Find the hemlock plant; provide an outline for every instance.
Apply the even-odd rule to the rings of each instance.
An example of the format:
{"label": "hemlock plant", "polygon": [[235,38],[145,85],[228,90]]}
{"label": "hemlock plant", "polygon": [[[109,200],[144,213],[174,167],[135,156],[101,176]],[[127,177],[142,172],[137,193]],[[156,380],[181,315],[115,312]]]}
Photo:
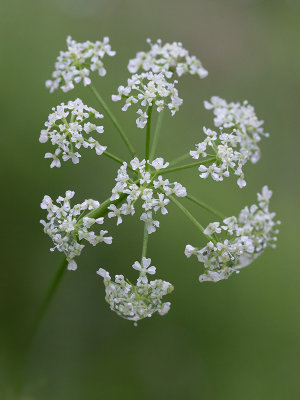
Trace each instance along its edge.
{"label": "hemlock plant", "polygon": [[[145,136],[145,154],[137,155],[126,133],[92,83],[91,72],[97,72],[100,77],[106,76],[105,59],[116,54],[111,48],[107,36],[102,41],[78,43],[69,36],[67,42],[67,51],[62,51],[57,58],[51,80],[46,81],[46,87],[52,92],[59,89],[65,92],[72,90],[78,82],[90,87],[100,105],[99,111],[87,106],[78,98],[54,107],[40,135],[40,143],[51,142],[53,150],[44,155],[51,160],[50,168],[61,167],[62,163],[71,160],[75,165],[80,162],[82,147],[93,149],[97,155],[111,158],[120,165],[109,197],[101,203],[90,198],[72,206],[71,201],[75,193],[69,189],[54,202],[49,196],[45,196],[40,207],[47,212],[46,219],[41,221],[54,246],[51,251],[57,250],[64,253],[65,259],[56,278],[56,285],[64,269],[77,270],[77,260],[87,241],[94,246],[100,243],[111,244],[113,239],[105,228],[106,218],[114,218],[118,226],[126,216],[136,216],[136,204],[141,203],[142,213],[136,217],[144,223],[144,230],[141,260],[134,262],[132,266],[138,273],[137,281],[133,284],[123,275],[116,275],[113,280],[108,271],[101,267],[97,272],[104,280],[106,299],[112,310],[122,317],[136,322],[157,312],[161,315],[168,313],[171,303],[163,301],[164,296],[172,292],[172,284],[160,279],[150,280],[157,271],[147,256],[148,237],[160,227],[160,216],[168,213],[170,202],[179,208],[207,240],[206,246],[199,248],[187,243],[184,252],[187,257],[196,256],[203,268],[198,280],[216,282],[227,278],[252,262],[268,247],[275,247],[278,231],[274,213],[269,211],[269,203],[272,193],[265,185],[257,196],[257,204],[243,208],[237,216],[226,217],[208,205],[190,195],[182,184],[165,178],[168,173],[185,169],[197,170],[201,179],[212,179],[218,182],[231,175],[236,175],[238,187],[243,188],[246,184],[243,167],[248,161],[255,163],[260,159],[259,141],[268,135],[263,128],[263,122],[257,118],[254,108],[245,101],[241,103],[228,102],[216,96],[204,102],[205,109],[212,111],[214,116],[214,129],[203,127],[203,137],[200,142],[192,146],[190,152],[171,162],[156,155],[163,113],[168,112],[173,116],[178,112],[183,101],[179,96],[176,85],[183,75],[190,75],[197,78],[205,78],[208,74],[201,62],[184,48],[181,43],[163,44],[159,39],[155,44],[148,40],[151,49],[145,52],[139,52],[129,61],[128,70],[131,75],[124,86],[119,86],[112,98],[113,103],[121,101],[123,112],[133,108],[137,115],[136,124]],[[103,113],[111,120],[128,150],[130,157],[126,162],[107,150],[107,146],[99,143],[98,138],[105,140]],[[181,202],[180,198],[185,198],[212,213],[219,219],[204,228]],[[157,124],[153,132],[151,123],[154,113],[158,113]],[[185,159],[191,159],[189,164],[180,165]]]}

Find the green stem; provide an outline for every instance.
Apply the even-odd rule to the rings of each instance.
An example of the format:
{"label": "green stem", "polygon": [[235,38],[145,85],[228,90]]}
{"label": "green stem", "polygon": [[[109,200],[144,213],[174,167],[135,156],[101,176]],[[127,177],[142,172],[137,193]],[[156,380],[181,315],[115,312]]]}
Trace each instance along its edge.
{"label": "green stem", "polygon": [[208,159],[199,162],[188,164],[182,166],[171,168],[166,169],[160,172],[160,174],[164,174],[173,172],[178,171],[195,167],[202,165],[208,164],[213,161],[215,161],[215,157]]}
{"label": "green stem", "polygon": [[24,352],[21,356],[20,367],[16,378],[15,391],[16,398],[18,398],[22,393],[24,382],[26,369],[31,348],[34,340],[44,316],[52,300],[65,271],[67,268],[68,263],[65,256],[54,276],[53,280],[49,286],[43,301],[40,307],[37,312],[33,325],[32,329],[26,342]]}
{"label": "green stem", "polygon": [[149,159],[151,163],[152,159],[153,160],[156,150],[159,138],[162,125],[163,118],[164,114],[164,111],[160,111],[162,112],[159,112],[157,122],[152,145]]}
{"label": "green stem", "polygon": [[[153,107],[152,105],[148,107],[147,114],[148,116],[146,128],[146,133],[145,150],[145,157],[146,163],[148,159],[149,160],[150,147],[151,129],[151,120]],[[149,166],[150,165],[146,164],[146,170],[150,169],[149,168]]]}
{"label": "green stem", "polygon": [[144,232],[143,241],[142,254],[142,258],[145,257],[146,257],[148,242],[148,236],[149,238],[147,225],[145,222],[144,227]]}
{"label": "green stem", "polygon": [[184,198],[186,198],[198,205],[204,209],[208,211],[213,214],[219,218],[223,219],[222,220],[226,218],[222,213],[216,210],[202,201],[199,200],[193,196],[189,195],[188,195]]}
{"label": "green stem", "polygon": [[65,271],[67,268],[68,262],[65,257],[64,257],[58,269],[55,274],[53,279],[47,291],[43,302],[39,310],[37,315],[36,320],[34,327],[34,333],[33,338],[37,331],[47,309],[56,291]]}
{"label": "green stem", "polygon": [[[109,158],[117,162],[122,165],[125,161],[123,160],[111,153],[110,152],[104,151],[103,154],[104,155]],[[128,169],[132,170],[132,169],[129,163],[127,166]]]}
{"label": "green stem", "polygon": [[[18,396],[21,394],[24,380],[24,373],[26,366],[29,353],[34,339],[39,328],[40,324],[43,319],[48,308],[53,298],[62,279],[64,272],[67,268],[68,263],[66,259],[64,258],[59,267],[47,291],[44,299],[40,308],[37,313],[35,321],[25,349],[24,355],[22,358],[20,375],[17,379],[16,386],[16,393]],[[97,218],[105,216],[108,212],[108,206],[112,203],[116,205],[122,202],[127,196],[127,194],[121,194],[118,200],[112,201],[108,198],[101,204],[99,208],[90,212],[85,215],[91,218]],[[79,220],[80,220],[84,217],[82,216]]]}
{"label": "green stem", "polygon": [[214,243],[216,243],[214,239],[209,235],[204,234],[204,229],[203,227],[189,211],[175,198],[172,196],[169,197],[173,203],[177,205],[177,206],[188,218],[201,232],[204,235],[211,241]]}
{"label": "green stem", "polygon": [[189,155],[191,154],[187,153],[183,155],[170,162],[170,166],[173,165],[174,165],[180,162],[189,158],[191,156]]}
{"label": "green stem", "polygon": [[129,151],[132,157],[135,157],[136,154],[134,149],[129,140],[123,129],[115,117],[112,113],[103,99],[93,85],[89,85],[91,89],[91,90],[101,105],[106,113],[107,114],[118,131],[122,139]]}

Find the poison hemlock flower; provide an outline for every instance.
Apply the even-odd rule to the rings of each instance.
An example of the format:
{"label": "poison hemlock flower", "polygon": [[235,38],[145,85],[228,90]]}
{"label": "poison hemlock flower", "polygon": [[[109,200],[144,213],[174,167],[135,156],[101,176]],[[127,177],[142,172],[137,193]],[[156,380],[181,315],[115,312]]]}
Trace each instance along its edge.
{"label": "poison hemlock flower", "polygon": [[173,291],[173,286],[168,282],[161,280],[157,280],[149,281],[147,275],[154,275],[156,271],[155,267],[151,266],[151,259],[143,257],[141,263],[137,261],[131,266],[140,273],[135,285],[121,275],[116,275],[114,282],[111,278],[109,274],[105,269],[101,268],[96,273],[103,277],[105,287],[106,295],[105,299],[110,306],[111,310],[115,312],[120,316],[128,320],[136,322],[147,317],[150,317],[157,312],[161,315],[165,315],[169,311],[171,303],[167,302],[163,302],[162,298]]}
{"label": "poison hemlock flower", "polygon": [[[248,265],[263,252],[266,247],[276,247],[277,235],[279,232],[277,227],[280,221],[274,221],[275,213],[269,211],[269,203],[272,193],[267,186],[263,186],[262,193],[257,193],[258,205],[255,204],[250,207],[246,207],[242,210],[237,218],[233,216],[228,218],[224,219],[222,223],[218,222],[211,223],[204,231],[205,234],[213,236],[215,242],[209,241],[205,247],[201,249],[196,248],[190,245],[186,245],[185,254],[188,257],[196,255],[199,261],[204,264],[205,273],[199,276],[200,282],[207,281],[211,281],[216,282],[227,278],[234,273],[239,273],[240,269]],[[218,237],[223,233],[224,238]]]}
{"label": "poison hemlock flower", "polygon": [[269,137],[269,133],[264,132],[263,125],[264,121],[258,119],[255,113],[255,109],[246,100],[242,103],[237,102],[237,103],[232,102],[228,103],[220,97],[215,96],[209,101],[205,101],[204,104],[206,109],[213,110],[215,116],[214,123],[217,128],[221,128],[224,133],[234,133],[238,138],[241,153],[249,159],[252,163],[256,163],[260,158],[260,150],[257,144],[261,141],[262,137]]}
{"label": "poison hemlock flower", "polygon": [[147,108],[152,106],[156,107],[157,111],[160,112],[167,106],[173,116],[179,109],[182,103],[182,99],[179,98],[177,90],[174,85],[178,82],[176,81],[170,84],[163,73],[156,74],[151,72],[144,72],[146,73],[136,74],[127,80],[127,87],[119,86],[117,95],[112,96],[112,101],[119,101],[125,98],[125,104],[122,108],[123,111],[127,111],[130,106],[137,103],[140,107],[137,112],[139,116],[136,120],[137,127],[142,129],[146,126],[148,118],[147,112]]}
{"label": "poison hemlock flower", "polygon": [[185,74],[193,75],[204,79],[208,74],[207,70],[203,67],[201,62],[194,56],[190,56],[188,50],[184,49],[181,42],[167,43],[163,45],[160,39],[155,43],[151,43],[150,39],[146,40],[150,46],[150,50],[147,52],[138,52],[135,58],[130,60],[128,66],[129,72],[134,74],[141,70],[146,72],[151,71],[154,73],[158,73],[163,72],[167,78],[171,78],[174,72],[180,77]]}
{"label": "poison hemlock flower", "polygon": [[242,104],[238,103],[228,103],[224,100],[218,97],[212,97],[211,102],[205,101],[205,107],[208,109],[213,109],[215,115],[214,124],[219,129],[219,133],[209,129],[203,128],[206,137],[204,141],[196,144],[196,150],[190,151],[191,157],[198,160],[200,156],[203,160],[209,156],[213,156],[216,159],[208,165],[199,165],[200,177],[206,179],[209,175],[216,181],[222,181],[224,177],[228,177],[231,171],[238,176],[237,182],[240,188],[246,186],[246,182],[244,178],[244,174],[242,168],[249,159],[253,164],[258,161],[260,157],[260,151],[258,144],[262,136],[269,136],[262,128],[263,121],[259,121],[254,112],[254,108],[245,101]]}
{"label": "poison hemlock flower", "polygon": [[78,151],[81,147],[94,149],[97,155],[101,155],[105,151],[107,147],[102,145],[89,134],[93,133],[100,134],[104,132],[103,126],[90,122],[90,118],[100,119],[104,116],[94,109],[83,104],[79,98],[74,101],[70,101],[66,104],[62,103],[57,107],[52,109],[54,111],[49,115],[48,120],[45,124],[46,129],[41,130],[39,141],[45,144],[49,139],[52,145],[58,146],[54,153],[46,153],[44,157],[52,159],[51,168],[61,166],[61,160],[66,161],[70,159],[74,164],[78,164],[81,156]]}
{"label": "poison hemlock flower", "polygon": [[[272,193],[266,185],[257,196],[257,203],[240,211],[238,217],[233,216],[209,224],[205,229],[181,202],[182,196],[215,215],[223,215],[206,204],[190,195],[182,184],[165,178],[165,174],[197,167],[202,180],[209,177],[218,182],[234,173],[237,177],[237,183],[242,189],[246,184],[242,167],[249,161],[255,164],[260,158],[259,141],[268,135],[263,128],[263,122],[257,118],[253,107],[247,103],[230,103],[216,96],[204,102],[205,108],[213,111],[215,129],[203,128],[205,137],[194,149],[169,163],[161,157],[153,158],[157,152],[162,123],[162,115],[156,117],[157,126],[153,127],[153,115],[168,108],[172,116],[178,111],[183,102],[178,93],[176,80],[185,74],[204,79],[208,73],[198,58],[190,55],[180,42],[162,44],[160,39],[154,44],[148,39],[150,50],[139,52],[129,61],[128,69],[131,74],[125,86],[119,86],[117,94],[111,95],[114,102],[123,101],[122,110],[127,111],[131,106],[135,106],[137,128],[146,130],[144,155],[138,157],[130,138],[95,87],[90,88],[130,153],[130,159],[125,160],[112,153],[106,151],[106,147],[99,143],[97,136],[104,132],[104,128],[97,120],[104,118],[98,111],[85,105],[80,99],[61,104],[54,108],[40,134],[40,143],[50,142],[55,148],[44,156],[51,160],[50,168],[60,167],[62,162],[70,160],[75,164],[79,163],[82,147],[94,149],[97,155],[103,155],[118,163],[119,167],[110,196],[101,205],[97,200],[89,199],[72,207],[70,203],[75,193],[69,190],[54,203],[50,196],[45,195],[40,207],[48,212],[46,219],[41,222],[54,244],[52,249],[64,253],[70,271],[77,269],[76,257],[80,255],[86,241],[94,246],[101,242],[112,244],[112,238],[107,231],[100,228],[104,224],[106,216],[120,226],[125,216],[134,215],[144,223],[144,230],[141,261],[135,261],[132,266],[139,274],[136,282],[132,283],[122,275],[116,275],[114,281],[108,272],[101,267],[97,272],[104,280],[106,299],[111,309],[124,318],[136,322],[157,313],[164,315],[170,310],[170,302],[163,302],[163,297],[173,291],[173,287],[168,281],[148,279],[157,272],[147,255],[149,234],[154,233],[160,226],[160,214],[166,215],[171,201],[188,218],[209,241],[203,248],[186,245],[185,252],[186,257],[196,256],[205,267],[198,280],[216,282],[227,278],[249,264],[268,247],[275,247],[277,238],[279,221],[275,221],[275,213],[269,211],[269,203]],[[96,71],[101,77],[107,74],[103,59],[115,55],[106,36],[102,41],[80,43],[67,37],[67,51],[60,51],[51,80],[46,81],[46,87],[52,92],[58,89],[68,93],[81,81],[85,87],[91,85],[91,72]],[[199,161],[182,165],[177,164],[189,157]],[[99,186],[96,177],[93,182]]]}
{"label": "poison hemlock flower", "polygon": [[93,231],[90,231],[91,227],[95,227],[104,223],[104,217],[95,219],[88,216],[89,212],[96,209],[101,206],[99,202],[91,199],[86,200],[82,203],[76,204],[71,209],[70,201],[74,196],[75,192],[69,190],[65,192],[65,197],[59,196],[56,201],[56,205],[48,195],[44,196],[43,200],[41,204],[41,208],[47,211],[47,221],[42,220],[40,221],[44,227],[44,232],[48,234],[52,240],[55,246],[50,250],[53,251],[56,249],[65,254],[68,262],[68,270],[77,270],[77,265],[74,258],[80,255],[82,250],[85,246],[81,243],[83,239],[87,241],[94,246],[101,242],[108,244],[112,244],[112,237],[106,236],[108,231],[102,229],[98,235]]}
{"label": "poison hemlock flower", "polygon": [[90,73],[92,71],[97,71],[99,76],[106,76],[106,70],[103,63],[104,55],[113,56],[117,53],[111,49],[108,37],[104,37],[103,41],[92,42],[88,41],[80,43],[72,39],[69,35],[67,41],[67,51],[61,51],[55,64],[55,69],[52,75],[52,80],[46,80],[46,87],[52,92],[60,87],[65,92],[73,89],[75,84],[82,82],[86,86],[91,84]]}
{"label": "poison hemlock flower", "polygon": [[[112,210],[108,215],[109,218],[117,217],[117,224],[122,223],[122,215],[135,214],[135,204],[141,198],[143,211],[139,219],[145,222],[149,234],[154,233],[159,226],[159,221],[155,220],[154,213],[161,212],[164,216],[168,212],[166,207],[170,201],[168,197],[172,195],[179,197],[185,197],[187,194],[186,189],[180,183],[176,182],[171,183],[168,179],[163,180],[162,175],[156,175],[159,171],[167,167],[170,163],[164,162],[163,158],[159,157],[151,162],[144,160],[139,160],[136,156],[130,163],[132,170],[131,174],[136,176],[130,177],[128,167],[126,162],[119,168],[116,179],[116,184],[112,191],[111,202],[119,199],[121,194],[126,194],[126,200],[119,209],[114,204],[108,208]],[[147,171],[147,165],[151,169]]]}

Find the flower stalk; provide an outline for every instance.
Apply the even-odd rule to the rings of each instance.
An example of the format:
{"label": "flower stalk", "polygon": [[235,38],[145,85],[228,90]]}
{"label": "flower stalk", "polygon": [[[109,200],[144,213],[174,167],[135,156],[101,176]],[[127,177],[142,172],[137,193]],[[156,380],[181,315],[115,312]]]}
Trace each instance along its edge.
{"label": "flower stalk", "polygon": [[119,133],[123,141],[131,155],[133,158],[136,154],[136,153],[126,134],[120,124],[111,111],[102,97],[93,85],[90,85],[90,88],[93,93],[104,110],[108,116]]}

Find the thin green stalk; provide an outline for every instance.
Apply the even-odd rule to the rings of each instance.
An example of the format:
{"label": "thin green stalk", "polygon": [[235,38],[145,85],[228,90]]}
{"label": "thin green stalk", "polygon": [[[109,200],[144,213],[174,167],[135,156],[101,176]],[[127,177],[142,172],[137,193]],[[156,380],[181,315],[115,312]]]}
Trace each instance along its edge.
{"label": "thin green stalk", "polygon": [[[146,132],[145,149],[145,159],[146,161],[149,160],[150,147],[151,129],[151,120],[153,107],[152,105],[148,107],[147,114],[148,116],[146,128]],[[149,168],[149,166],[150,165],[146,164],[146,170],[150,169]]]}
{"label": "thin green stalk", "polygon": [[92,211],[86,215],[87,217],[96,219],[105,216],[108,212],[108,206],[111,204],[119,205],[127,196],[127,194],[121,194],[119,198],[120,199],[114,200],[116,201],[111,201],[110,198],[106,199],[100,206],[100,207]]}
{"label": "thin green stalk", "polygon": [[198,205],[202,208],[208,211],[213,214],[219,218],[223,219],[222,220],[226,218],[222,213],[216,210],[204,202],[199,200],[193,196],[189,195],[188,195],[184,198],[186,198]]}
{"label": "thin green stalk", "polygon": [[189,158],[191,156],[189,155],[191,154],[187,153],[183,155],[170,162],[170,166],[174,165]]}
{"label": "thin green stalk", "polygon": [[145,222],[144,227],[144,233],[143,240],[142,255],[142,259],[144,256],[145,258],[147,253],[148,239],[149,235],[148,232],[147,224]]}
{"label": "thin green stalk", "polygon": [[106,113],[109,117],[114,125],[118,131],[122,139],[129,151],[133,158],[134,156],[135,158],[136,153],[127,136],[123,129],[115,117],[112,113],[103,99],[93,85],[89,85],[91,89],[91,90],[101,105]]}
{"label": "thin green stalk", "polygon": [[16,397],[17,399],[22,393],[24,382],[26,369],[31,348],[34,340],[44,316],[62,279],[64,273],[67,268],[68,263],[65,257],[64,257],[49,286],[45,296],[41,305],[37,312],[33,325],[28,338],[25,345],[24,353],[22,353],[21,358],[20,364],[14,388]]}
{"label": "thin green stalk", "polygon": [[210,235],[206,235],[204,232],[204,228],[203,227],[189,211],[175,198],[172,196],[169,197],[173,203],[177,205],[177,206],[188,218],[201,232],[201,233],[214,243],[215,243],[215,241]]}
{"label": "thin green stalk", "polygon": [[48,307],[58,287],[58,286],[62,279],[64,273],[67,268],[68,262],[65,257],[64,257],[58,269],[55,274],[53,279],[46,293],[45,297],[41,306],[37,314],[35,323],[34,328],[34,334],[32,335],[32,339],[33,339],[36,333]]}
{"label": "thin green stalk", "polygon": [[173,172],[178,171],[195,167],[202,165],[208,164],[213,161],[215,161],[215,157],[208,159],[199,162],[188,164],[182,166],[171,168],[166,169],[162,171],[160,171],[160,174],[164,174]]}
{"label": "thin green stalk", "polygon": [[154,134],[153,141],[150,154],[149,160],[152,161],[154,157],[158,143],[159,138],[163,121],[164,111],[160,111],[162,112],[159,112],[157,121],[156,128]]}
{"label": "thin green stalk", "polygon": [[[103,154],[104,155],[109,158],[117,162],[122,165],[125,161],[123,160],[111,153],[106,151],[104,151]],[[131,166],[129,165],[131,164],[127,165],[127,168],[131,170],[132,170]]]}

